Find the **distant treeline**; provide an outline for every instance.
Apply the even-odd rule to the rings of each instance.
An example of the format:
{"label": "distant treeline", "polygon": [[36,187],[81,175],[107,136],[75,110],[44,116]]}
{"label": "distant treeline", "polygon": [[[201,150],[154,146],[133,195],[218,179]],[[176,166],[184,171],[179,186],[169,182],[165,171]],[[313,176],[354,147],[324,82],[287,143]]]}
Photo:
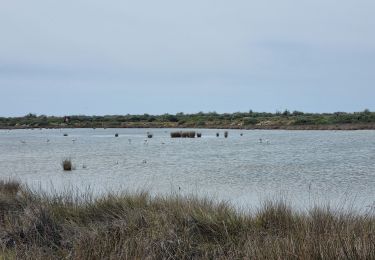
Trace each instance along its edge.
{"label": "distant treeline", "polygon": [[226,113],[220,114],[215,112],[190,114],[179,113],[175,114],[151,115],[147,114],[139,115],[117,115],[95,116],[73,115],[62,117],[29,114],[22,117],[0,117],[0,128],[6,129],[23,128],[62,128],[66,127],[99,128],[120,128],[149,127],[162,128],[166,127],[177,128],[211,128],[256,129],[375,129],[375,113],[365,109],[364,111],[351,113],[342,112],[328,113],[305,113],[298,111],[290,112],[288,109],[282,112],[270,113],[249,111],[249,112]]}

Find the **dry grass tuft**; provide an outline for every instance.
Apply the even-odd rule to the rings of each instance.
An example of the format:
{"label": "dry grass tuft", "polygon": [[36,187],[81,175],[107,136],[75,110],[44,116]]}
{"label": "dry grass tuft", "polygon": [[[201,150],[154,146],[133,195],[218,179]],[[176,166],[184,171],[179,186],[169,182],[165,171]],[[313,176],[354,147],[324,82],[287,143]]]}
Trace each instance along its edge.
{"label": "dry grass tuft", "polygon": [[195,138],[196,132],[194,131],[178,131],[176,132],[171,132],[171,137],[174,138]]}
{"label": "dry grass tuft", "polygon": [[65,158],[62,162],[62,166],[64,171],[72,171],[73,169],[72,163],[71,159],[67,158],[66,160]]}
{"label": "dry grass tuft", "polygon": [[[284,201],[268,201],[252,214],[238,212],[226,203],[215,203],[209,200],[190,197],[171,196],[167,197],[151,197],[147,193],[110,195],[95,199],[89,196],[76,200],[72,194],[50,196],[33,193],[25,187],[10,181],[0,183],[0,205],[8,205],[0,210],[0,255],[5,258],[26,259],[247,259],[375,259],[375,216],[373,211],[358,215],[348,212],[336,212],[326,208],[315,208],[306,213],[296,212]],[[22,191],[23,196],[6,196],[8,187],[16,187]]]}
{"label": "dry grass tuft", "polygon": [[15,195],[19,191],[21,186],[19,182],[14,180],[10,180],[6,181],[1,180],[0,183],[0,194]]}
{"label": "dry grass tuft", "polygon": [[180,131],[175,131],[177,132],[171,132],[170,134],[172,139],[173,138],[180,138],[182,134],[182,132]]}

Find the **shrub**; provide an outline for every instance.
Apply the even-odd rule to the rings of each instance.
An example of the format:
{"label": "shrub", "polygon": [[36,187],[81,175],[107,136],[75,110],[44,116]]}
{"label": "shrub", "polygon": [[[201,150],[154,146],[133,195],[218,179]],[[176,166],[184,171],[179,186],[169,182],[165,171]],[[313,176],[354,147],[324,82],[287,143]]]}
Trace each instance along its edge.
{"label": "shrub", "polygon": [[196,124],[197,127],[202,127],[206,125],[206,124],[204,120],[199,120]]}
{"label": "shrub", "polygon": [[313,119],[311,117],[305,116],[297,116],[297,117],[294,122],[295,125],[311,125],[315,123]]}
{"label": "shrub", "polygon": [[287,110],[283,110],[285,111],[281,114],[284,116],[289,116],[290,115],[290,111],[286,109]]}
{"label": "shrub", "polygon": [[300,111],[295,111],[297,110],[293,111],[292,115],[295,116],[304,115],[304,113]]}
{"label": "shrub", "polygon": [[260,122],[259,121],[257,118],[251,117],[247,117],[243,119],[243,124],[246,125],[254,125]]}

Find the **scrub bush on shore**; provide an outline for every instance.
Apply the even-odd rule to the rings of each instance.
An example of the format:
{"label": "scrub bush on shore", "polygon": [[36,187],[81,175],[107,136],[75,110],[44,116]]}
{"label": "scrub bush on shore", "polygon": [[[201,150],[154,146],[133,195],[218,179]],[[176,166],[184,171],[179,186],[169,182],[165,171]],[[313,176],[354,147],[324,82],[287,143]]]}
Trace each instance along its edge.
{"label": "scrub bush on shore", "polygon": [[324,113],[305,113],[298,111],[290,112],[288,109],[283,112],[279,111],[275,113],[255,112],[251,110],[247,112],[225,113],[221,114],[214,112],[190,114],[178,113],[174,115],[169,114],[157,115],[151,115],[147,114],[139,115],[118,115],[96,116],[74,115],[60,117],[30,114],[20,117],[0,117],[0,129],[45,128],[148,128],[191,128],[246,129],[278,129],[301,130],[309,129],[314,130],[342,130],[375,129],[375,113],[366,109],[360,112],[346,113],[347,112]]}
{"label": "scrub bush on shore", "polygon": [[164,197],[152,197],[146,193],[128,194],[114,194],[95,199],[91,195],[76,199],[72,194],[66,193],[62,195],[49,195],[34,192],[15,181],[1,181],[0,186],[0,259],[170,259],[375,259],[375,220],[374,211],[361,214],[333,211],[326,207],[316,208],[304,213],[292,210],[284,201],[267,201],[255,212],[250,214],[236,211],[227,203],[215,203],[209,200],[175,195]]}

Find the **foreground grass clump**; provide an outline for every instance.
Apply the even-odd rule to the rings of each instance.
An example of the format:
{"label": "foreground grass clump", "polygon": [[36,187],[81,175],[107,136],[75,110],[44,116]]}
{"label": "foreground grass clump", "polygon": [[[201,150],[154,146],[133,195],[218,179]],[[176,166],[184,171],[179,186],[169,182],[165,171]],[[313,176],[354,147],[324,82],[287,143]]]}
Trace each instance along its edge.
{"label": "foreground grass clump", "polygon": [[294,212],[285,202],[266,202],[257,212],[250,214],[239,213],[225,203],[214,203],[210,200],[175,196],[153,198],[146,193],[111,195],[97,199],[88,196],[78,199],[70,194],[51,196],[33,193],[26,187],[10,182],[0,182],[0,257],[6,258],[91,259],[249,259],[375,259],[375,217],[373,212],[361,215],[335,212],[325,208],[316,208],[307,213]]}
{"label": "foreground grass clump", "polygon": [[20,188],[20,184],[18,181],[12,180],[10,180],[6,181],[2,180],[0,182],[0,195],[16,195]]}

